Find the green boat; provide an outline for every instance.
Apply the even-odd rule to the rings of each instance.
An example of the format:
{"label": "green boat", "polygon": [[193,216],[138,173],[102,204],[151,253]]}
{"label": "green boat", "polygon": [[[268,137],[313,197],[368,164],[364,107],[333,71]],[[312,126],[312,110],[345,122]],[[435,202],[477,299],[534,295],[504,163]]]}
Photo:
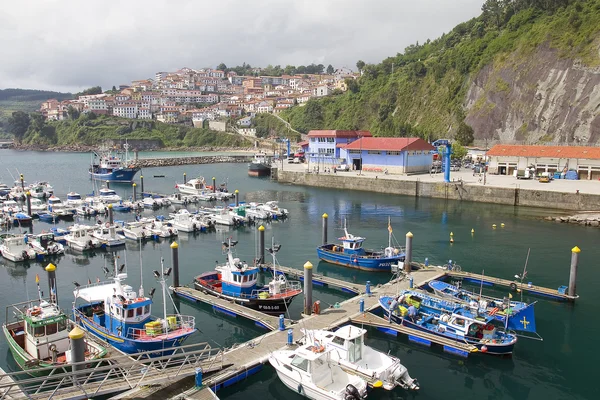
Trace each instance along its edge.
{"label": "green boat", "polygon": [[[13,356],[18,365],[30,375],[35,377],[49,374],[51,369],[43,370],[39,369],[50,367],[65,367],[69,369],[71,343],[69,337],[69,329],[73,324],[66,315],[56,304],[41,299],[11,305],[6,308],[6,321],[3,325],[3,330]],[[86,360],[90,361],[100,359],[106,356],[107,349],[86,338]]]}

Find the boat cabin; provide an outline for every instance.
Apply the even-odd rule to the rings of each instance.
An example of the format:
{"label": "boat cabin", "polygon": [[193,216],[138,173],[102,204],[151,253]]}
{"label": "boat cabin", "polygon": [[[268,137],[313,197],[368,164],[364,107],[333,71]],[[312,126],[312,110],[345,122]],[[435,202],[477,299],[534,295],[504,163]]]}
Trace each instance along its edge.
{"label": "boat cabin", "polygon": [[115,190],[107,188],[102,188],[99,190],[99,194],[101,197],[106,196],[117,196],[117,194],[115,191]]}
{"label": "boat cabin", "polygon": [[337,239],[342,242],[343,250],[345,253],[354,254],[360,255],[366,253],[362,246],[365,240],[363,237],[355,236],[351,234],[346,232],[346,235]]}
{"label": "boat cabin", "polygon": [[185,187],[191,188],[195,190],[202,190],[206,189],[205,185],[205,181],[203,178],[193,179],[182,185]]}
{"label": "boat cabin", "polygon": [[64,207],[64,205],[61,200],[58,197],[52,196],[49,198],[48,199],[48,209],[55,209]]}
{"label": "boat cabin", "polygon": [[217,272],[221,274],[221,279],[222,293],[235,296],[250,295],[256,287],[258,276],[258,268],[252,267],[229,254],[228,257],[228,263],[224,265],[216,267]]}
{"label": "boat cabin", "polygon": [[462,310],[457,310],[450,315],[446,314],[442,315],[439,320],[440,330],[442,329],[448,333],[461,337],[467,336],[481,339],[483,338],[492,339],[496,332],[496,327],[492,324],[493,318],[489,318],[485,319],[481,317],[476,317],[468,310],[464,309]]}
{"label": "boat cabin", "polygon": [[364,336],[367,330],[349,325],[342,327],[324,337],[327,339],[326,348],[337,352],[340,358],[348,361],[352,363],[358,363],[363,359],[364,341]]}
{"label": "boat cabin", "polygon": [[261,152],[262,153],[256,153],[254,156],[253,163],[262,164],[267,164],[268,162],[266,154]]}
{"label": "boat cabin", "polygon": [[82,200],[81,196],[79,193],[71,192],[67,194],[67,200],[72,201],[77,201]]}
{"label": "boat cabin", "polygon": [[332,373],[329,364],[328,360],[330,356],[329,351],[322,346],[315,344],[307,344],[297,349],[295,353],[290,356],[291,360],[289,364],[284,364],[284,367],[289,370],[298,372],[302,376],[308,376],[317,386],[327,386],[325,385],[320,385],[321,380],[329,381],[325,383],[330,383]]}

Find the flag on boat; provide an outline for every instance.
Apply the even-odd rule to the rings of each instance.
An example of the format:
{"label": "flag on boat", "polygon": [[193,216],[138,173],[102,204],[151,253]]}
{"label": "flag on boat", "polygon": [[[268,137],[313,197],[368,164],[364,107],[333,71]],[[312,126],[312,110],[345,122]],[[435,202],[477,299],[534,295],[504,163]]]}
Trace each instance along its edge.
{"label": "flag on boat", "polygon": [[391,225],[391,224],[388,220],[388,230],[390,234],[393,232]]}
{"label": "flag on boat", "polygon": [[36,278],[36,283],[38,283],[39,285],[40,279],[38,274],[36,274],[35,280]]}
{"label": "flag on boat", "polygon": [[517,331],[530,332],[536,332],[536,327],[534,309],[534,302],[521,309],[516,312],[508,318],[507,328]]}
{"label": "flag on boat", "polygon": [[92,283],[90,278],[88,278],[88,285],[92,285],[90,284]]}

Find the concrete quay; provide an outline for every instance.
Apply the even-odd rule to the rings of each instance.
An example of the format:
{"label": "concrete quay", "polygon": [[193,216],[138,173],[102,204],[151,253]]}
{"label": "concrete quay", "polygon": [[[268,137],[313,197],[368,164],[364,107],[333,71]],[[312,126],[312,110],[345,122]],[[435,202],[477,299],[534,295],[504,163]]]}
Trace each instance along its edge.
{"label": "concrete quay", "polygon": [[536,207],[576,212],[600,210],[600,182],[583,180],[572,181],[568,180],[554,180],[549,183],[541,183],[536,180],[518,180],[514,177],[487,174],[484,181],[483,176],[478,174],[474,176],[471,170],[451,173],[451,183],[444,182],[443,174],[395,175],[386,175],[380,172],[355,171],[341,172],[312,172],[312,167],[305,164],[285,164],[277,164],[273,178],[283,183],[321,187],[375,192],[420,197],[438,198],[449,200],[468,201],[518,206]]}

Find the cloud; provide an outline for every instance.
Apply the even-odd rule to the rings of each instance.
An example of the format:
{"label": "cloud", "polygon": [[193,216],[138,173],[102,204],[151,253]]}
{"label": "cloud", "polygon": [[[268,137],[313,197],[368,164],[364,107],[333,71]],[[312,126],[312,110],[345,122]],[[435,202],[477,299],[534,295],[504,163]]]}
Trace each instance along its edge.
{"label": "cloud", "polygon": [[185,66],[193,68],[213,67],[222,62],[233,66],[245,62],[255,66],[320,63],[354,68],[358,59],[374,63],[400,52],[410,44],[436,38],[456,25],[479,14],[482,0],[254,0],[223,0],[217,1],[195,0],[138,0],[92,2],[76,0],[23,0],[4,4],[0,19],[0,88],[12,87],[75,90],[100,84],[105,88],[153,76],[158,71],[171,71]]}

